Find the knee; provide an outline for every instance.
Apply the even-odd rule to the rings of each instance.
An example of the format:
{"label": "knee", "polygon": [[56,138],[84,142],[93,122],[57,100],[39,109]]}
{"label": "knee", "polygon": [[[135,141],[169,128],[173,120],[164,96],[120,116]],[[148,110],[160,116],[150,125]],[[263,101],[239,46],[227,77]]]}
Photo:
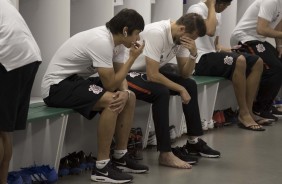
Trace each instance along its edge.
{"label": "knee", "polygon": [[246,61],[245,57],[241,55],[241,56],[238,57],[236,62],[236,66],[235,67],[241,71],[245,71],[246,69]]}
{"label": "knee", "polygon": [[263,61],[260,57],[256,62],[253,68],[254,68],[258,71],[262,73],[263,71]]}
{"label": "knee", "polygon": [[128,105],[133,108],[135,107],[136,101],[136,96],[134,92],[130,91],[130,94],[128,99],[127,104]]}

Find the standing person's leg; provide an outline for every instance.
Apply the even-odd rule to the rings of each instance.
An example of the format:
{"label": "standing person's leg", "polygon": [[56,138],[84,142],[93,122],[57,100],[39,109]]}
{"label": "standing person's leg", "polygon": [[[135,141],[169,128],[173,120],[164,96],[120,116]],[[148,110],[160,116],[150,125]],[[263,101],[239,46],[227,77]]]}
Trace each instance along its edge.
{"label": "standing person's leg", "polygon": [[278,58],[278,54],[275,48],[270,44],[266,42],[252,41],[244,44],[241,46],[247,51],[252,54],[259,55],[257,56],[261,57],[264,63],[264,67],[258,92],[254,105],[253,109],[256,114],[262,117],[277,120],[274,116],[270,114],[270,108],[272,103],[279,91],[282,83],[282,61]]}
{"label": "standing person's leg", "polygon": [[[196,155],[200,155],[206,157],[213,157],[215,158],[220,156],[220,152],[214,150],[208,146],[206,142],[199,138],[199,137],[203,135],[203,131],[202,129],[199,109],[198,102],[198,97],[197,86],[195,81],[191,79],[185,79],[177,75],[168,73],[164,73],[165,76],[174,82],[179,84],[185,87],[186,91],[187,90],[191,97],[191,99],[188,104],[182,104],[182,106],[186,121],[188,139],[186,144],[185,146],[188,151],[188,153]],[[178,95],[180,94],[174,91],[169,91],[173,95]]]}
{"label": "standing person's leg", "polygon": [[0,184],[6,184],[7,180],[8,171],[9,165],[12,155],[12,133],[6,132],[1,131],[0,134]]}
{"label": "standing person's leg", "polygon": [[29,64],[11,71],[7,72],[5,68],[0,64],[0,84],[6,88],[1,88],[0,94],[1,98],[0,113],[1,116],[0,131],[0,183],[6,184],[7,180],[8,171],[9,165],[12,155],[12,148],[13,144],[12,137],[12,132],[16,130],[24,130],[26,126],[26,122],[27,118],[31,91],[35,76],[39,66],[40,62],[34,62]]}
{"label": "standing person's leg", "polygon": [[159,164],[164,165],[171,167],[180,168],[192,168],[189,164],[181,160],[174,155],[171,151],[171,147],[169,129],[169,101],[170,95],[168,89],[162,85],[154,83],[147,81],[146,74],[142,74],[134,72],[128,73],[127,79],[129,88],[135,93],[137,99],[148,102],[148,103],[152,103],[153,118],[154,122],[157,140],[157,148],[160,152],[159,159]]}

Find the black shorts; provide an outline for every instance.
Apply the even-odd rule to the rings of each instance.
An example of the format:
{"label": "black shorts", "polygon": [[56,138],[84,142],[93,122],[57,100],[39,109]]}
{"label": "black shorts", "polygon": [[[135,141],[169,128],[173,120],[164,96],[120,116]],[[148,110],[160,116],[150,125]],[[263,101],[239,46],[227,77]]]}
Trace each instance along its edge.
{"label": "black shorts", "polygon": [[237,59],[240,55],[244,56],[246,60],[246,66],[247,64],[246,71],[246,76],[248,76],[251,71],[252,68],[259,58],[258,56],[245,53],[240,53],[233,52],[229,53],[225,52],[219,52],[221,53],[214,52],[216,53],[209,53],[202,55],[198,63],[196,64],[195,71],[194,75],[205,76],[212,76],[223,77],[227,79],[232,80],[233,73],[235,68],[235,66]]}
{"label": "black shorts", "polygon": [[44,99],[44,102],[49,106],[54,107],[69,108],[73,109],[78,112],[86,118],[91,120],[99,111],[93,111],[93,107],[106,91],[103,88],[102,82],[100,81],[99,77],[92,77],[85,79],[75,74],[65,79],[57,84],[51,85],[49,93],[49,96]]}
{"label": "black shorts", "polygon": [[0,64],[0,82],[1,86],[0,95],[0,118],[1,116],[0,125],[0,131],[8,132],[12,132],[15,130],[22,130],[26,128],[26,123],[28,112],[29,105],[30,101],[30,95],[34,80],[36,74],[39,66],[40,62],[35,62],[28,64],[19,68],[12,70],[8,72],[2,64]]}

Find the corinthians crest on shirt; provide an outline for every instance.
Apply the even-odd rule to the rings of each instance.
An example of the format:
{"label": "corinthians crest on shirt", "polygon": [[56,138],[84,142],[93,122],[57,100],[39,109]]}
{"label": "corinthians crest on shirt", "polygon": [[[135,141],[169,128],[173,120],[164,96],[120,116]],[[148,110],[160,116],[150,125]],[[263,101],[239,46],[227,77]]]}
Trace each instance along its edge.
{"label": "corinthians crest on shirt", "polygon": [[89,91],[91,91],[95,94],[98,94],[102,92],[103,90],[100,86],[94,85],[90,85],[89,87]]}

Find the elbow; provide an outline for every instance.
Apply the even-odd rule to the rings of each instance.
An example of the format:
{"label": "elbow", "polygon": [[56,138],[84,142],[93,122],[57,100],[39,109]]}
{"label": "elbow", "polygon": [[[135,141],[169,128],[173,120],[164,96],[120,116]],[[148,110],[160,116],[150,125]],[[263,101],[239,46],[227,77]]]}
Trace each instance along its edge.
{"label": "elbow", "polygon": [[263,28],[259,27],[257,27],[256,32],[257,30],[257,34],[264,36],[265,36],[265,32]]}
{"label": "elbow", "polygon": [[206,35],[209,35],[207,36],[211,37],[215,36],[215,30],[207,30]]}

